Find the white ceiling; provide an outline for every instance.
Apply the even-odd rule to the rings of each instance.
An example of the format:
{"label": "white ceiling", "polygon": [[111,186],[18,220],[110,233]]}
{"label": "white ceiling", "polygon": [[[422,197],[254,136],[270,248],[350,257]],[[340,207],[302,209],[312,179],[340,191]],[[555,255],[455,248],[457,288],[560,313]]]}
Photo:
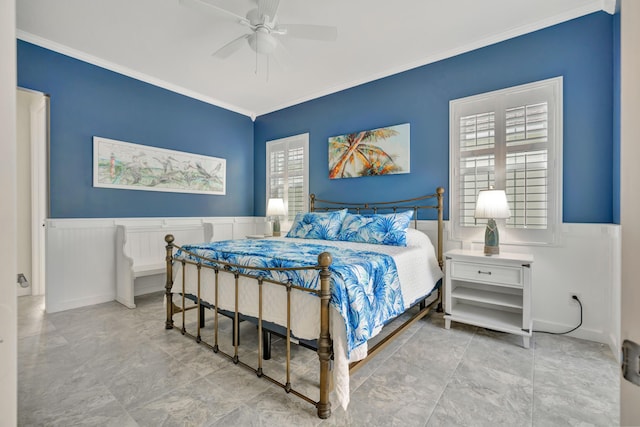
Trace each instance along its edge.
{"label": "white ceiling", "polygon": [[[283,43],[288,53],[284,66],[259,58],[256,75],[256,55],[247,45],[225,60],[212,57],[211,53],[248,30],[223,14],[201,12],[181,5],[175,0],[17,0],[17,33],[19,38],[180,93],[253,117],[503,40],[600,10],[613,13],[616,0],[281,0],[277,18],[280,23],[333,25],[338,27],[338,42],[325,42],[286,38]],[[205,0],[243,16],[256,5],[256,0]]]}

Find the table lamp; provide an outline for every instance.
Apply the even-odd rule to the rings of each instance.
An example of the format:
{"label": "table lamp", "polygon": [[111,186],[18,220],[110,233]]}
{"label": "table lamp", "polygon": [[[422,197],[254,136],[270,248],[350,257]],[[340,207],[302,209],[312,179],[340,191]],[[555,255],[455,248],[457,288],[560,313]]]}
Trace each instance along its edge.
{"label": "table lamp", "polygon": [[268,200],[266,215],[269,216],[274,217],[273,230],[273,236],[280,236],[280,226],[279,217],[286,214],[284,203],[283,199],[279,198],[272,198]]}
{"label": "table lamp", "polygon": [[501,190],[488,189],[479,191],[475,209],[474,218],[479,219],[488,219],[487,226],[485,233],[485,239],[484,254],[489,256],[499,254],[499,235],[497,225],[494,219],[504,219],[509,218],[511,214],[508,204],[505,191]]}

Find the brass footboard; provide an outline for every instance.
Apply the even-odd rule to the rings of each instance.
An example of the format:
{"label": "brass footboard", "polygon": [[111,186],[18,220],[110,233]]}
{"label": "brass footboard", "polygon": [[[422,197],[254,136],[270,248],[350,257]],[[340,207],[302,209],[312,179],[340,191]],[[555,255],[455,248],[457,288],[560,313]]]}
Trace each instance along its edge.
{"label": "brass footboard", "polygon": [[[165,239],[166,245],[166,282],[165,291],[167,315],[165,329],[174,329],[174,315],[182,313],[181,333],[210,348],[213,352],[226,357],[233,362],[255,372],[258,377],[264,378],[281,387],[287,392],[295,395],[316,406],[318,418],[328,418],[331,413],[331,404],[329,400],[330,384],[330,361],[332,357],[332,342],[329,328],[330,279],[331,274],[329,270],[332,260],[331,254],[324,252],[318,256],[317,265],[305,267],[275,268],[249,267],[203,257],[188,251],[175,244],[173,235],[167,235]],[[318,402],[293,388],[291,381],[291,343],[291,291],[300,291],[314,294],[320,297],[320,333],[317,352],[320,363],[320,392]],[[262,361],[263,335],[263,286],[265,282],[286,288],[287,319],[286,332],[286,379],[284,383],[264,373]],[[239,341],[239,284],[240,276],[256,280],[258,293],[258,350],[257,367],[253,367],[240,359],[238,351]],[[197,316],[196,331],[195,335],[187,332],[185,324],[185,314],[187,310],[197,308],[200,313],[202,301],[201,296],[202,268],[212,269],[215,275],[214,288],[214,302],[209,301],[213,307],[214,315],[214,341],[210,344],[201,338],[201,316]],[[219,309],[219,274],[233,274],[235,286],[235,306],[233,312],[233,353],[227,353],[220,348],[218,331]],[[297,286],[290,282],[284,283],[258,276],[249,272],[258,270],[266,271],[319,270],[320,289],[316,290]],[[183,259],[179,261],[182,265],[181,305],[176,305],[173,300],[173,251],[174,247],[197,258],[198,262]],[[185,270],[187,265],[195,266],[197,270],[197,292],[195,306],[186,307]]]}

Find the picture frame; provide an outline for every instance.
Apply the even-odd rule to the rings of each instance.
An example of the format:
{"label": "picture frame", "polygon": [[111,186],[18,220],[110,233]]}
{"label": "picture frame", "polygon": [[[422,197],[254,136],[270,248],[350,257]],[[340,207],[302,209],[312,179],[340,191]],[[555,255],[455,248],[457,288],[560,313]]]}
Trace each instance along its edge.
{"label": "picture frame", "polygon": [[330,137],[328,141],[329,145],[329,179],[335,179],[410,173],[410,123],[391,126]]}
{"label": "picture frame", "polygon": [[226,159],[144,145],[93,136],[93,186],[97,187],[118,189],[222,195],[226,195]]}

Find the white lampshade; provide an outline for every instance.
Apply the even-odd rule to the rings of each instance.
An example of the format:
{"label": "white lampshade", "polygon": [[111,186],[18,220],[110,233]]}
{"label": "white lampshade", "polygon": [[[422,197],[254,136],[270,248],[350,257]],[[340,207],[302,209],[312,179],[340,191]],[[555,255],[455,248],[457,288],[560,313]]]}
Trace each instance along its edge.
{"label": "white lampshade", "polygon": [[266,216],[282,216],[286,214],[284,203],[283,199],[279,198],[272,198],[268,200],[266,212]]}
{"label": "white lampshade", "polygon": [[510,217],[511,215],[507,200],[505,190],[496,190],[490,189],[488,190],[479,190],[474,217],[474,218],[495,219],[505,219]]}

